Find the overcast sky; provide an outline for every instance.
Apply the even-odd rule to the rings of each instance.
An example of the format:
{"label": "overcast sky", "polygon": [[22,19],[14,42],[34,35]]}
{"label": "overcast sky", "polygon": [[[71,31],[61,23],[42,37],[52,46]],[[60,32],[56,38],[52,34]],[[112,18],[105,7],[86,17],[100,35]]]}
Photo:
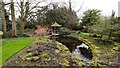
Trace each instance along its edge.
{"label": "overcast sky", "polygon": [[[116,16],[118,16],[118,3],[120,0],[71,0],[73,2],[73,5],[75,5],[75,8],[74,9],[77,10],[81,5],[83,3],[83,7],[82,7],[81,14],[84,11],[88,9],[100,9],[102,12],[103,15],[108,16],[108,15],[111,15],[112,10],[114,10],[116,12]],[[68,2],[69,0],[50,0],[54,2]],[[84,3],[83,2],[84,2]],[[119,7],[120,7],[120,6]]]}
{"label": "overcast sky", "polygon": [[[101,10],[103,15],[107,16],[111,15],[112,10],[114,10],[116,12],[116,16],[118,16],[118,3],[120,0],[70,0],[72,1],[73,9],[76,11],[79,9],[83,2],[83,6],[80,12],[76,14],[79,16],[83,13],[81,12],[83,12],[88,9],[100,9]],[[46,0],[46,3],[55,2],[60,2],[58,3],[64,2],[68,3],[69,0]],[[5,0],[8,1],[10,0]],[[13,0],[15,1],[17,1],[15,0]],[[17,0],[18,1],[20,0]],[[38,0],[38,1],[39,1],[40,0]],[[43,2],[43,4],[44,4],[44,3]],[[119,6],[120,8],[120,5]],[[119,13],[120,15],[120,12]]]}

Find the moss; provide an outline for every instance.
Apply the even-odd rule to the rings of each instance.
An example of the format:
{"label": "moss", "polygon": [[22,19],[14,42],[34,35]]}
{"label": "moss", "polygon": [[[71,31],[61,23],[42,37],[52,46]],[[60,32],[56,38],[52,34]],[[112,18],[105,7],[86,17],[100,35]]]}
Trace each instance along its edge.
{"label": "moss", "polygon": [[78,66],[82,66],[83,64],[83,63],[80,58],[81,57],[79,57],[76,55],[72,54],[73,61],[76,62],[77,62]]}
{"label": "moss", "polygon": [[[69,58],[73,59],[74,62],[76,62],[79,66],[82,66],[82,62],[80,61],[80,58],[76,58],[75,56],[72,56],[72,53],[70,52],[69,49],[64,45],[63,44],[57,41],[48,39],[48,37],[40,37],[39,41],[36,42],[52,43],[52,44],[55,44],[57,46],[57,49],[55,49],[55,53],[58,53],[61,57],[69,57]],[[51,58],[51,56],[48,54],[47,53],[43,53],[41,54],[41,58],[40,58],[43,63],[44,61],[50,61],[50,60],[53,60],[55,61],[57,60],[60,61],[59,64],[63,66],[69,66],[69,61],[67,59],[64,58],[64,59],[62,58],[62,59],[59,58],[59,59],[56,58]],[[75,60],[73,58],[75,58]],[[71,56],[72,56],[72,57]]]}
{"label": "moss", "polygon": [[69,49],[65,46],[62,48],[67,51],[69,51]]}
{"label": "moss", "polygon": [[59,63],[59,64],[63,66],[69,66],[69,61],[65,58],[60,60],[62,61]]}
{"label": "moss", "polygon": [[92,50],[93,53],[100,53],[101,51],[97,49]]}
{"label": "moss", "polygon": [[93,61],[89,62],[90,65],[94,66],[98,66],[99,64],[95,61],[91,60]]}
{"label": "moss", "polygon": [[41,57],[35,56],[34,55],[33,59],[36,60],[40,58]]}
{"label": "moss", "polygon": [[72,61],[77,62],[77,65],[74,66],[81,66],[85,64],[83,63],[79,60],[75,59]]}
{"label": "moss", "polygon": [[36,52],[33,52],[33,56],[39,55],[38,51],[34,51]]}
{"label": "moss", "polygon": [[46,53],[42,53],[42,55],[40,56],[45,57],[49,55]]}
{"label": "moss", "polygon": [[72,55],[69,51],[65,51],[64,48],[59,54],[62,56],[71,56]]}
{"label": "moss", "polygon": [[26,53],[28,54],[24,57],[30,57],[34,54],[32,53]]}
{"label": "moss", "polygon": [[55,42],[57,45],[58,50],[55,50],[55,52],[60,54],[62,56],[70,56],[71,54],[69,51],[69,50],[65,45],[61,45],[63,44],[56,41]]}
{"label": "moss", "polygon": [[61,51],[56,49],[55,48],[55,52],[58,53]]}
{"label": "moss", "polygon": [[69,49],[64,45],[57,45],[57,48],[60,50],[66,52],[64,51],[69,51]]}
{"label": "moss", "polygon": [[43,63],[45,61],[50,61],[51,59],[51,57],[43,57],[42,59]]}
{"label": "moss", "polygon": [[60,53],[61,56],[68,56],[68,54],[64,53]]}
{"label": "moss", "polygon": [[25,58],[26,61],[31,61],[33,59],[30,57]]}
{"label": "moss", "polygon": [[[79,57],[75,55],[73,56],[72,54],[66,46],[59,42],[55,41],[56,42],[53,42],[57,44],[57,48],[60,50],[56,50],[54,51],[58,53],[62,56],[64,57],[67,56],[65,57],[75,58],[75,59],[71,60],[77,63],[79,65],[77,66],[82,66],[83,64],[80,60],[80,58]],[[69,66],[69,61],[68,60],[64,58],[65,59],[61,59],[61,62],[59,64],[63,66]],[[73,57],[71,57],[71,56],[72,56]]]}
{"label": "moss", "polygon": [[41,59],[43,63],[45,61],[50,61],[51,59],[50,55],[46,53],[44,53],[41,55]]}
{"label": "moss", "polygon": [[[120,47],[120,43],[114,42],[112,42],[112,44],[107,43],[109,44],[107,44],[103,42],[102,43],[98,43],[102,41],[99,39],[94,39],[90,37],[83,37],[77,34],[72,34],[67,36],[72,36],[82,41],[86,44],[91,48],[93,54],[93,58],[91,64],[94,66],[98,66],[96,65],[103,66],[103,64],[113,65],[114,63],[112,62],[117,62],[117,58],[116,57],[118,53],[118,51]],[[98,34],[97,36],[99,36]]]}
{"label": "moss", "polygon": [[31,52],[32,50],[31,49],[27,49],[26,53],[27,52]]}
{"label": "moss", "polygon": [[34,43],[40,43],[38,42],[47,43],[52,43],[53,41],[49,39],[49,36],[41,36],[37,37],[34,38],[36,38],[36,42]]}
{"label": "moss", "polygon": [[113,50],[111,50],[107,52],[106,51],[105,56],[111,56],[115,54],[115,51]]}
{"label": "moss", "polygon": [[108,62],[109,65],[113,64],[113,62]]}
{"label": "moss", "polygon": [[118,50],[120,48],[118,47],[113,47],[113,50]]}

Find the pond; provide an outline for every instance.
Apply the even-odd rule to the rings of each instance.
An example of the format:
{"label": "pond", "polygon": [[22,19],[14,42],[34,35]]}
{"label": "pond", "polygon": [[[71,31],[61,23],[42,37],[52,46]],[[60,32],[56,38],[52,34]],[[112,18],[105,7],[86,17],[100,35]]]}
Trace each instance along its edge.
{"label": "pond", "polygon": [[72,53],[80,57],[82,62],[83,62],[85,66],[90,66],[88,63],[92,60],[93,56],[92,51],[89,46],[84,43],[84,42],[79,40],[76,38],[69,36],[60,36],[56,39],[59,43],[60,41],[63,45],[67,45],[66,46],[70,51]]}

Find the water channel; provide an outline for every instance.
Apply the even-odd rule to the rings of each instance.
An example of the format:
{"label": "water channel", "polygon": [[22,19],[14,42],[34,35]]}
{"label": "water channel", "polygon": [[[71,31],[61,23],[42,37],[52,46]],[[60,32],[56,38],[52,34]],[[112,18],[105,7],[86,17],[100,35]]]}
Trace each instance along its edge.
{"label": "water channel", "polygon": [[66,45],[66,46],[70,51],[72,53],[80,57],[81,61],[83,62],[85,67],[87,66],[91,66],[89,64],[89,61],[90,63],[93,57],[92,51],[88,45],[87,45],[82,41],[81,41],[76,38],[69,36],[61,36],[56,40],[58,41],[65,45]]}

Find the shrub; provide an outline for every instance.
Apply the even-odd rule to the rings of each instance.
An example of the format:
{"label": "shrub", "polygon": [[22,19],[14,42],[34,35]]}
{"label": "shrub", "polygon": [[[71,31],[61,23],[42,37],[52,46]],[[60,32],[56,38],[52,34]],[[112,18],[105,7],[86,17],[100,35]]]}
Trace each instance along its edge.
{"label": "shrub", "polygon": [[6,32],[6,33],[2,35],[2,38],[10,38],[12,33],[10,32],[12,31],[10,31]]}
{"label": "shrub", "polygon": [[112,40],[117,41],[115,42],[120,42],[120,31],[116,31],[118,32],[113,32],[112,35]]}
{"label": "shrub", "polygon": [[74,32],[69,29],[65,28],[61,28],[60,34],[63,35],[68,35],[72,33]]}

